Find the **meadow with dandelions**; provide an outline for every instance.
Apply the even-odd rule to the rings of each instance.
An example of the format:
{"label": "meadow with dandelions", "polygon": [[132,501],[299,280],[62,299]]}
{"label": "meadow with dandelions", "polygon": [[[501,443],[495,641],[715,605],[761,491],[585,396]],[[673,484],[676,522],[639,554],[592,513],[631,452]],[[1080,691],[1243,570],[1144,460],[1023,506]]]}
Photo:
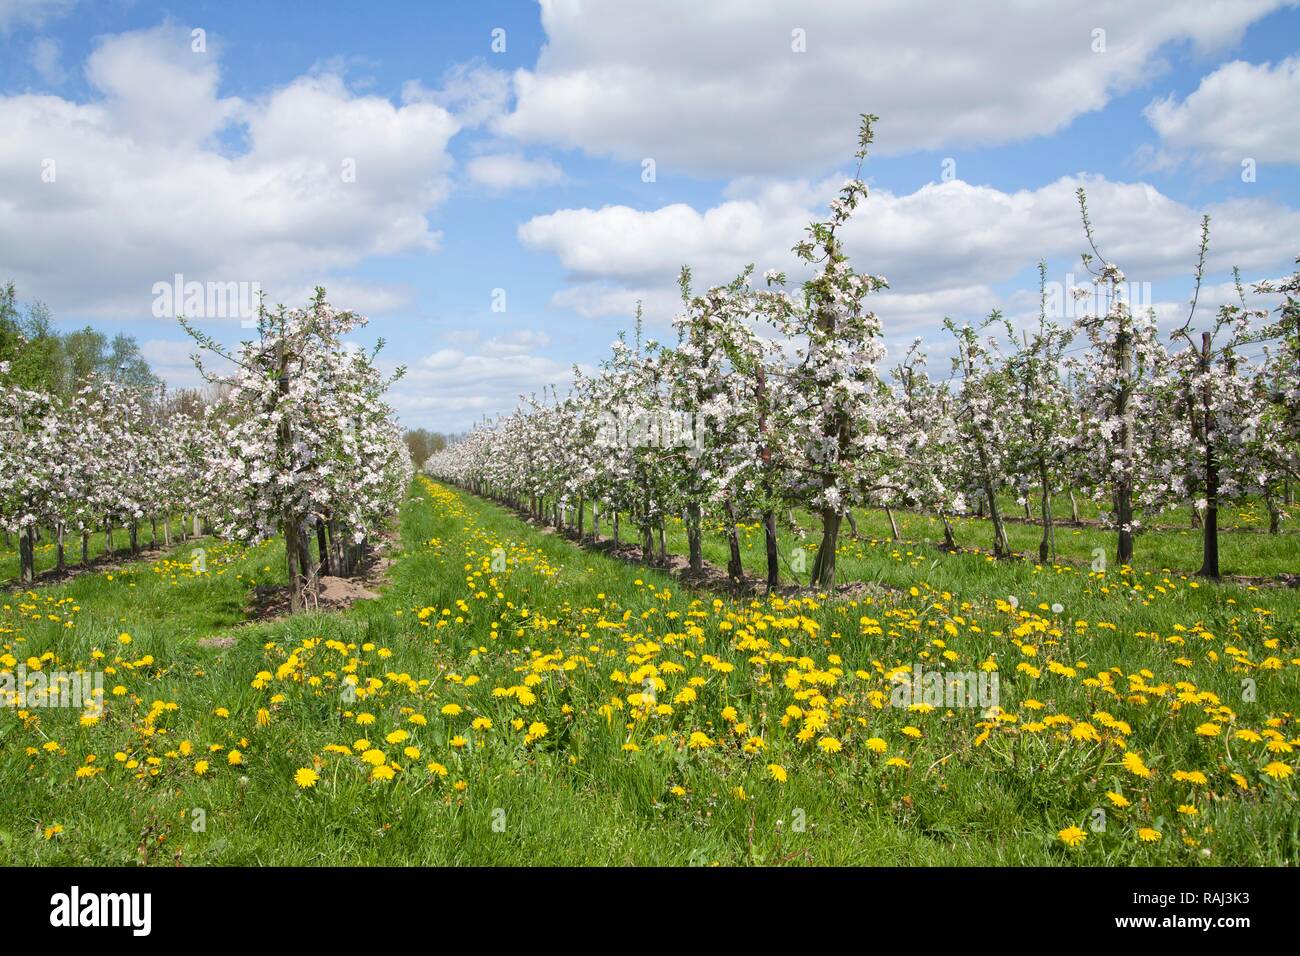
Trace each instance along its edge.
{"label": "meadow with dandelions", "polygon": [[[931,544],[868,537],[845,545],[841,566],[875,583],[847,596],[810,591],[762,598],[693,591],[666,575],[530,526],[500,507],[421,476],[400,508],[400,549],[381,597],[338,611],[240,625],[241,601],[251,588],[283,579],[276,543],[209,553],[206,572],[195,572],[185,552],[6,598],[2,664],[105,671],[104,707],[97,713],[35,708],[6,715],[0,769],[6,860],[26,864],[528,864],[1282,864],[1295,861],[1300,823],[1294,774],[1300,673],[1295,590],[1202,585],[1189,575],[1133,568],[1097,573],[1071,565],[995,564],[982,554],[940,555]],[[892,700],[914,664],[998,673],[1000,701],[995,709]],[[762,544],[748,528],[745,560],[761,569]]]}
{"label": "meadow with dandelions", "polygon": [[[1300,577],[1300,277],[1236,285],[1238,302],[1169,330],[1131,308],[1124,271],[1104,257],[1105,231],[1077,196],[1093,304],[1062,325],[1042,283],[1037,328],[1017,330],[996,312],[981,327],[945,322],[952,376],[933,377],[920,341],[887,370],[881,323],[868,302],[888,281],[850,265],[840,231],[870,201],[856,174],[795,247],[805,277],[771,273],[698,292],[683,269],[676,344],[620,336],[607,362],[460,437],[416,464],[384,395],[394,380],[344,338],[365,320],[316,294],[305,309],[260,309],[256,334],[234,354],[187,324],[199,348],[234,367],[210,402],[179,402],[123,383],[92,381],[64,396],[18,381],[22,362],[0,368],[0,816],[6,863],[53,864],[1289,865],[1300,859]],[[1199,291],[1212,232],[1206,219],[1190,280]],[[865,115],[856,156],[860,173],[873,137]]]}

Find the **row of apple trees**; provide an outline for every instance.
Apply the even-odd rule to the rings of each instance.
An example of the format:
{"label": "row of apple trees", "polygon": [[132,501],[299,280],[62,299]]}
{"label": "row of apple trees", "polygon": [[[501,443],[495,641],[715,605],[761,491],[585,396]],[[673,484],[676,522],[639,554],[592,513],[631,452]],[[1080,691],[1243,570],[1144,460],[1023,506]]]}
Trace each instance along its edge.
{"label": "row of apple trees", "polygon": [[[1053,501],[1068,493],[1076,522],[1078,497],[1093,497],[1116,534],[1116,560],[1130,563],[1137,534],[1162,509],[1191,504],[1204,536],[1202,575],[1219,576],[1217,515],[1222,503],[1255,496],[1265,504],[1275,533],[1300,472],[1300,272],[1285,281],[1259,284],[1207,318],[1192,308],[1179,328],[1162,333],[1153,314],[1132,308],[1125,274],[1099,252],[1083,191],[1079,195],[1092,286],[1077,291],[1092,304],[1068,322],[1054,320],[1042,266],[1038,321],[1016,327],[996,311],[979,326],[944,320],[950,374],[932,375],[921,340],[890,364],[870,297],[888,282],[852,266],[841,240],[842,227],[867,199],[867,186],[855,175],[794,248],[810,278],[793,288],[782,273],[769,272],[757,283],[749,269],[728,284],[697,293],[685,268],[674,344],[649,340],[620,338],[595,374],[577,374],[570,392],[532,398],[513,413],[480,427],[429,460],[425,470],[587,537],[630,522],[646,560],[663,560],[665,518],[684,520],[692,568],[702,565],[701,535],[713,526],[730,540],[730,575],[741,576],[737,521],[759,520],[764,529],[769,587],[782,577],[778,531],[796,507],[814,513],[822,528],[809,575],[818,586],[833,583],[842,522],[853,523],[853,507],[923,510],[942,519],[947,546],[956,547],[950,517],[975,513],[989,518],[994,555],[1010,558],[1002,503],[1012,499],[1042,530],[1038,558],[1045,561],[1055,554]],[[1194,276],[1199,290],[1210,233],[1206,220]],[[865,117],[858,152],[859,172],[871,141],[871,117]],[[1280,308],[1251,307],[1266,294],[1282,301]]]}
{"label": "row of apple trees", "polygon": [[156,546],[161,523],[164,544],[170,544],[174,517],[191,516],[180,527],[204,525],[224,538],[252,545],[278,534],[284,536],[292,607],[297,611],[309,600],[313,583],[323,574],[354,575],[363,561],[368,543],[396,510],[412,474],[411,460],[384,393],[391,382],[375,365],[376,353],[345,346],[342,337],[366,322],[354,313],[334,310],[320,288],[306,309],[259,309],[257,337],[228,353],[210,336],[181,320],[202,349],[195,361],[211,385],[211,401],[197,401],[192,392],[179,397],[99,378],[88,379],[70,399],[12,385],[0,385],[0,528],[18,537],[21,581],[33,580],[35,546],[43,528],[55,541],[57,569],[64,569],[69,542],[79,539],[83,563],[89,560],[89,535],[102,530],[111,553],[115,531],[125,531],[132,551],[140,551],[145,526]]}

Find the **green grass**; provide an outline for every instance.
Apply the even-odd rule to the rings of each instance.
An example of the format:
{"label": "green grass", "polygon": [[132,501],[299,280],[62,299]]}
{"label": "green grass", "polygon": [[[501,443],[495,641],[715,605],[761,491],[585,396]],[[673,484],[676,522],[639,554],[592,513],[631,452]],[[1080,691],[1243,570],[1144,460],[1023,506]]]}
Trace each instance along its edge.
{"label": "green grass", "polygon": [[[890,569],[898,560],[896,554],[948,559],[940,547],[944,539],[942,522],[936,517],[904,511],[894,513],[901,541],[894,542],[886,514],[880,510],[854,509],[860,537],[855,541],[844,523],[837,562],[837,580],[847,582],[879,579],[889,583],[910,583],[910,572],[899,578]],[[1260,520],[1262,505],[1251,503],[1226,509],[1221,513],[1220,562],[1222,574],[1269,578],[1281,572],[1300,573],[1300,525],[1294,517],[1284,521],[1279,535],[1267,534],[1267,516]],[[1133,567],[1141,573],[1171,571],[1191,576],[1201,565],[1202,536],[1188,524],[1166,528],[1163,519],[1158,530],[1149,530],[1137,536]],[[1056,525],[1054,564],[1089,570],[1100,554],[1109,567],[1114,562],[1116,534],[1097,526]],[[806,584],[821,531],[816,517],[797,510],[793,529],[783,515],[779,535],[783,581]],[[740,545],[745,572],[762,580],[767,570],[762,528],[755,520],[741,523]],[[985,518],[950,518],[957,545],[962,549],[992,551],[992,523]],[[1016,520],[1004,525],[1012,549],[1036,560],[1042,529]],[[725,568],[729,552],[721,527],[713,527],[704,542],[705,558]],[[669,519],[666,538],[668,552],[681,555],[687,552],[687,536],[682,520]],[[619,539],[626,545],[640,540],[624,514]],[[803,574],[796,572],[794,549],[803,548],[807,557]],[[1097,508],[1080,504],[1081,520],[1095,518]],[[613,534],[609,516],[602,518],[601,533],[606,538]],[[591,508],[586,507],[585,529],[591,530]],[[1172,513],[1189,521],[1186,510]],[[1063,513],[1068,517],[1068,499]]]}
{"label": "green grass", "polygon": [[[400,516],[401,549],[382,596],[342,612],[239,625],[252,584],[281,581],[275,544],[248,553],[210,548],[209,575],[193,575],[183,547],[172,562],[92,574],[6,598],[0,646],[20,659],[52,651],[64,667],[110,667],[104,719],[81,727],[77,710],[0,711],[0,845],[12,865],[71,864],[755,864],[1290,864],[1300,856],[1295,777],[1276,782],[1259,771],[1272,758],[1294,768],[1296,757],[1230,738],[1235,729],[1269,730],[1292,742],[1300,697],[1300,596],[1293,590],[1206,586],[1138,564],[1133,574],[1090,575],[1086,568],[989,561],[977,554],[942,555],[926,544],[920,516],[899,516],[914,544],[845,542],[840,574],[896,589],[872,599],[769,603],[689,593],[662,572],[627,564],[529,527],[492,503],[416,485]],[[923,713],[870,705],[870,692],[892,689],[881,669],[940,659],[945,670],[971,670],[993,659],[1002,680],[1002,707],[1025,723],[1052,714],[1090,722],[1104,742],[1073,741],[1069,724],[1039,732],[998,730],[976,747],[984,715],[962,707]],[[627,700],[641,685],[612,680],[649,663],[659,666],[665,704],[699,677],[695,700],[647,720],[632,720]],[[817,709],[809,685],[825,694],[829,725],[804,744],[779,720],[788,705]],[[1084,682],[1111,666],[1120,689],[1143,670],[1169,690],[1139,703]],[[363,737],[400,768],[391,781],[372,781],[361,759],[324,750]],[[1096,806],[1108,807],[1107,828],[1070,850],[1056,831],[1087,822]],[[1155,775],[1142,780],[1118,764],[1126,749],[1141,753]],[[747,567],[761,569],[761,532],[745,531]],[[1130,725],[1120,746],[1095,714],[1101,710]],[[314,766],[320,777],[310,789],[294,785],[295,771]],[[878,516],[863,516],[863,535],[887,538]],[[1205,786],[1173,780],[1173,770],[1202,770]],[[725,564],[725,543],[710,534],[706,556]],[[535,703],[492,693],[529,684]],[[1103,794],[1117,787],[1133,805],[1116,811]],[[1210,697],[1177,703],[1179,681]],[[1217,706],[1218,737],[1195,734]],[[238,637],[232,647],[199,645],[213,633]],[[826,755],[814,739],[834,735],[844,750]],[[1136,839],[1139,825],[1163,830],[1158,844]],[[736,735],[723,712],[729,706],[750,732]],[[791,669],[821,683],[785,686]],[[744,752],[749,733],[764,737],[763,752]],[[697,730],[712,741],[704,750],[686,745]],[[781,785],[765,769],[772,762],[789,771]],[[89,755],[103,772],[77,778]],[[1255,700],[1242,700],[1242,679],[1255,681]],[[867,738],[887,740],[887,754],[871,753]],[[1075,668],[1073,677],[1049,672],[1049,661]],[[360,700],[344,681],[350,671],[362,682]],[[669,549],[684,551],[684,535],[674,527]],[[618,696],[625,704],[607,718],[600,709]],[[533,722],[546,723],[546,736],[525,738]],[[1016,595],[1024,617],[997,603]],[[177,705],[147,720],[154,701]],[[409,741],[385,742],[391,731],[407,730]],[[905,757],[908,768],[885,767],[889,756]],[[1022,661],[1041,668],[1038,678],[1016,668]],[[230,747],[244,754],[239,766],[226,763]]]}
{"label": "green grass", "polygon": [[[0,546],[0,587],[15,587],[18,583],[20,569],[17,538],[11,535],[8,546]],[[34,551],[34,570],[38,576],[53,571],[57,565],[57,543],[52,533],[46,528]],[[65,561],[67,569],[74,573],[81,572],[81,541],[79,535],[69,534],[65,540]],[[93,566],[106,558],[106,535],[100,530],[91,533],[88,540],[88,552]],[[129,545],[129,532],[122,529],[114,529],[114,558],[121,560],[130,558]],[[186,530],[184,519],[172,518],[171,523],[173,546],[184,544],[180,539],[182,531]],[[142,548],[148,548],[151,543],[152,528],[146,523],[139,531],[139,543]],[[164,527],[161,521],[158,527],[158,543],[160,548],[164,547]]]}

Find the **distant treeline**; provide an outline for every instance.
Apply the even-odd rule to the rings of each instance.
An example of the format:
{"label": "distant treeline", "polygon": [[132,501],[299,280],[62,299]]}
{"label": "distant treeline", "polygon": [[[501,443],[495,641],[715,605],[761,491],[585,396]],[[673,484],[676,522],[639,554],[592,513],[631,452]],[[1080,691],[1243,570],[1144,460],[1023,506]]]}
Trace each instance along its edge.
{"label": "distant treeline", "polygon": [[445,449],[448,444],[448,437],[444,434],[421,428],[405,431],[404,438],[413,462],[417,470],[421,468],[426,460],[433,454]]}
{"label": "distant treeline", "polygon": [[55,329],[50,311],[42,302],[32,302],[20,309],[14,282],[0,287],[0,363],[8,363],[10,369],[3,375],[2,382],[65,397],[72,395],[80,383],[94,376],[154,391],[164,384],[153,372],[133,337],[119,333],[111,338],[89,326],[65,334]]}

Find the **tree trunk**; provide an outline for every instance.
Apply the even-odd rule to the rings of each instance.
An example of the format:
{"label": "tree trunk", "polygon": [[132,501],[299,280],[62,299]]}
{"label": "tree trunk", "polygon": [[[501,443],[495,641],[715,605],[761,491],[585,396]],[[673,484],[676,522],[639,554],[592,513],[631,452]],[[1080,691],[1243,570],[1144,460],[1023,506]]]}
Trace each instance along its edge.
{"label": "tree trunk", "polygon": [[580,495],[577,504],[577,525],[576,529],[577,537],[580,542],[585,539],[585,501]]}
{"label": "tree trunk", "polygon": [[139,531],[139,526],[137,521],[132,521],[129,527],[129,531],[130,549],[132,554],[136,555],[140,553]]}
{"label": "tree trunk", "polygon": [[652,563],[654,550],[653,527],[648,516],[648,504],[639,517],[639,528],[642,540],[642,561],[647,564]]}
{"label": "tree trunk", "polygon": [[1272,535],[1280,534],[1281,509],[1279,508],[1277,496],[1273,494],[1271,490],[1266,490],[1264,494],[1264,500],[1269,516],[1269,526],[1268,533]]}
{"label": "tree trunk", "polygon": [[[302,553],[299,543],[301,535],[301,521],[291,506],[286,506],[281,516],[281,531],[285,550],[291,613],[299,613],[304,609],[303,578],[305,571],[301,562]],[[277,346],[277,363],[278,369],[276,407],[288,395],[290,386],[288,366],[289,358],[286,353],[284,340],[282,337]],[[288,418],[282,418],[277,428],[276,459],[282,465],[289,461],[293,443],[292,431]],[[196,535],[198,532],[196,515]]]}
{"label": "tree trunk", "polygon": [[836,552],[841,521],[841,515],[832,508],[824,508],[820,511],[822,523],[822,536],[814,563],[809,584],[828,588],[833,586],[836,566]]}
{"label": "tree trunk", "polygon": [[316,524],[316,536],[319,558],[320,574],[327,576],[331,574],[331,564],[325,524],[323,520],[317,519]]}
{"label": "tree trunk", "polygon": [[698,573],[702,570],[703,561],[702,548],[702,522],[701,509],[698,503],[693,502],[688,506],[687,515],[687,523],[689,562],[690,571]]}
{"label": "tree trunk", "polygon": [[57,573],[62,574],[66,568],[65,533],[64,527],[61,522],[56,529],[56,569]]}
{"label": "tree trunk", "polygon": [[1009,556],[1010,550],[1004,524],[994,489],[987,453],[982,443],[977,441],[977,451],[981,467],[981,477],[984,488],[984,499],[988,505],[989,513],[994,529],[994,554],[998,559]]}
{"label": "tree trunk", "polygon": [[763,468],[763,487],[765,500],[768,506],[763,513],[763,519],[766,561],[766,586],[769,594],[779,586],[779,557],[775,511],[772,506],[774,481],[771,443],[768,439],[768,394],[765,367],[760,363],[756,370],[756,397],[759,408],[759,433],[763,440],[760,456]]}
{"label": "tree trunk", "polygon": [[89,546],[90,532],[84,529],[81,534],[81,564],[84,568],[90,564]]}
{"label": "tree trunk", "polygon": [[34,538],[32,529],[29,525],[20,532],[19,548],[20,552],[20,581],[24,584],[31,584],[34,580]]}
{"label": "tree trunk", "polygon": [[895,516],[891,507],[886,506],[885,511],[891,527],[892,540],[896,542],[901,540],[901,536],[898,527]]}
{"label": "tree trunk", "polygon": [[281,532],[285,548],[291,613],[297,613],[303,610],[303,592],[302,569],[300,563],[301,551],[296,545],[297,537],[297,523],[291,511],[286,509],[282,517]]}
{"label": "tree trunk", "polygon": [[944,527],[944,549],[950,551],[956,551],[957,547],[954,534],[948,517],[945,510],[939,509],[939,515]]}
{"label": "tree trunk", "polygon": [[[1207,505],[1205,511],[1203,535],[1203,562],[1198,575],[1216,579],[1220,577],[1219,558],[1219,544],[1217,534],[1217,516],[1219,500],[1219,466],[1214,446],[1215,438],[1210,379],[1206,374],[1203,394],[1203,432],[1206,451],[1205,456],[1205,485]],[[1208,373],[1211,359],[1211,333],[1205,331],[1202,336],[1201,373]]]}
{"label": "tree trunk", "polygon": [[330,564],[334,574],[338,576],[347,576],[342,532],[337,520],[333,519],[328,522],[328,533],[330,548]]}
{"label": "tree trunk", "polygon": [[729,549],[728,576],[737,583],[743,580],[743,566],[738,538],[734,508],[731,500],[727,499],[725,506],[725,511],[727,519],[727,532]]}
{"label": "tree trunk", "polygon": [[851,537],[855,540],[860,539],[859,530],[857,526],[855,518],[851,509],[845,514],[845,516],[849,524]]}
{"label": "tree trunk", "polygon": [[[307,526],[306,519],[298,523],[296,543],[299,551],[299,565],[302,570],[304,581],[304,588],[318,581],[320,572],[318,563],[312,559],[309,532]],[[310,597],[315,598],[317,592],[313,591]]]}
{"label": "tree trunk", "polygon": [[1121,566],[1130,564],[1133,556],[1132,507],[1133,432],[1129,399],[1131,387],[1132,359],[1128,331],[1122,328],[1117,341],[1117,351],[1122,381],[1117,400],[1117,418],[1121,420],[1120,440],[1124,465],[1116,489],[1116,498],[1118,526],[1117,561]]}
{"label": "tree trunk", "polygon": [[1041,512],[1043,530],[1039,548],[1039,563],[1046,563],[1054,552],[1054,531],[1050,489],[1046,465],[1040,462]]}
{"label": "tree trunk", "polygon": [[1073,489],[1070,489],[1069,496],[1071,507],[1071,520],[1073,525],[1077,526],[1081,524],[1077,500]]}
{"label": "tree trunk", "polygon": [[1216,579],[1220,577],[1219,564],[1219,544],[1217,534],[1218,490],[1218,467],[1212,448],[1207,445],[1206,462],[1206,483],[1207,505],[1203,522],[1203,561],[1197,575]]}
{"label": "tree trunk", "polygon": [[766,586],[769,593],[779,586],[779,558],[776,520],[774,511],[769,509],[763,515],[767,570],[766,581]]}

